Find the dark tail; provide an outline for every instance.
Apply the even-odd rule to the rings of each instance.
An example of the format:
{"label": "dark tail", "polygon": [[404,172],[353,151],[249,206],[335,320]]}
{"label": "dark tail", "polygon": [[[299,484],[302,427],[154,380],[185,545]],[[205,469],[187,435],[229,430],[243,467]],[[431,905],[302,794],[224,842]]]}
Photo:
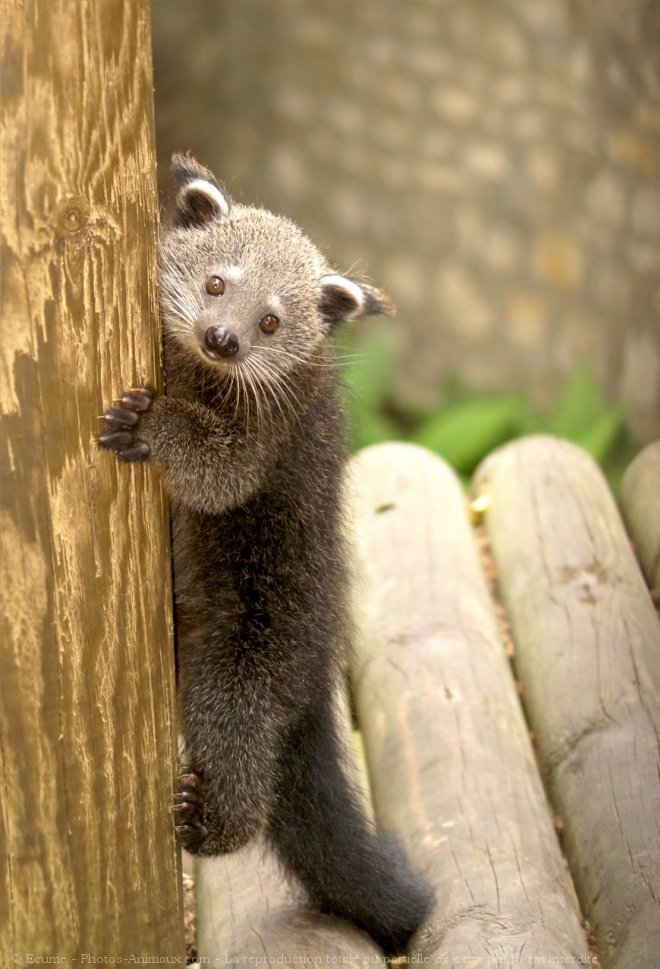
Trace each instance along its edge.
{"label": "dark tail", "polygon": [[284,867],[301,881],[314,905],[322,912],[347,919],[369,934],[389,956],[402,955],[411,936],[432,910],[433,894],[421,877],[412,869],[398,841],[386,832],[373,833],[369,828],[356,793],[340,766],[341,752],[331,711],[316,708],[300,725],[281,765],[282,773],[269,826],[269,836]]}

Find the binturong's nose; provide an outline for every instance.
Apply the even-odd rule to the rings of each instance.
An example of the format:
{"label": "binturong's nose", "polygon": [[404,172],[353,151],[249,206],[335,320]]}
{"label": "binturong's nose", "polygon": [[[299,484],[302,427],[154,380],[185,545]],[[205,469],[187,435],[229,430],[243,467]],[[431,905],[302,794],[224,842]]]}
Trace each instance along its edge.
{"label": "binturong's nose", "polygon": [[239,342],[237,336],[224,326],[211,326],[206,331],[204,337],[205,346],[211,353],[226,358],[234,356],[239,351]]}

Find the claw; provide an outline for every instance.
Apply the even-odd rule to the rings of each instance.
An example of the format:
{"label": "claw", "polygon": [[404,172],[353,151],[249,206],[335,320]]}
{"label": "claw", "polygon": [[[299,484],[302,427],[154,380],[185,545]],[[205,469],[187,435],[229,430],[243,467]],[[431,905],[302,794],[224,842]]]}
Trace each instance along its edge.
{"label": "claw", "polygon": [[115,449],[128,446],[133,442],[133,436],[131,432],[127,431],[110,431],[100,433],[97,437],[98,444],[103,448],[110,449]]}
{"label": "claw", "polygon": [[121,407],[116,408],[109,408],[105,414],[105,419],[108,425],[112,428],[131,428],[135,426],[139,419],[139,415],[134,411]]}
{"label": "claw", "polygon": [[149,388],[132,388],[122,394],[121,402],[122,406],[129,411],[139,412],[143,412],[149,409],[153,401],[153,394]]}
{"label": "claw", "polygon": [[150,449],[148,444],[143,441],[137,441],[133,447],[123,449],[118,451],[117,458],[122,461],[129,463],[141,462],[147,460],[150,454]]}
{"label": "claw", "polygon": [[205,839],[208,835],[208,831],[204,825],[199,824],[193,825],[185,823],[179,825],[175,825],[176,836],[179,844],[185,848],[197,844]]}
{"label": "claw", "polygon": [[203,798],[198,794],[191,790],[186,791],[180,791],[174,794],[175,808],[180,805],[184,806],[189,804],[203,806]]}
{"label": "claw", "polygon": [[183,768],[182,772],[179,776],[179,786],[185,788],[189,788],[193,791],[199,790],[203,785],[203,780],[199,774],[187,768]]}
{"label": "claw", "polygon": [[172,810],[175,818],[175,822],[183,824],[186,823],[197,825],[201,825],[201,819],[203,816],[200,808],[196,806],[174,805]]}

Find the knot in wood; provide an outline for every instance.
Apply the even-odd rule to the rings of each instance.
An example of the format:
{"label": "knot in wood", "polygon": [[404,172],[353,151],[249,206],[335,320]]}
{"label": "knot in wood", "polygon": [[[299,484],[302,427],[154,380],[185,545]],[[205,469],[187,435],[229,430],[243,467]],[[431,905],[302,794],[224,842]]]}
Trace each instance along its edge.
{"label": "knot in wood", "polygon": [[68,233],[75,233],[81,230],[87,222],[89,217],[89,205],[85,199],[77,197],[73,197],[64,201],[60,207],[58,217],[58,221],[59,227]]}

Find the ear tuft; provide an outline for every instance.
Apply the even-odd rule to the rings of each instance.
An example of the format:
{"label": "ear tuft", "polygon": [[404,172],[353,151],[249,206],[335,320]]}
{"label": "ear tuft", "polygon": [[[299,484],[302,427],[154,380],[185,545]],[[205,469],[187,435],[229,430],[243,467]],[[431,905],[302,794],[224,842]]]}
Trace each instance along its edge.
{"label": "ear tuft", "polygon": [[176,224],[186,227],[201,227],[227,216],[231,208],[231,200],[212,173],[197,162],[192,156],[185,154],[175,154],[172,158],[172,172],[179,191],[177,195],[175,219]]}
{"label": "ear tuft", "polygon": [[374,314],[391,314],[395,310],[388,296],[380,290],[352,277],[338,274],[327,274],[320,278],[321,292],[319,303],[319,312],[330,330],[343,322]]}

